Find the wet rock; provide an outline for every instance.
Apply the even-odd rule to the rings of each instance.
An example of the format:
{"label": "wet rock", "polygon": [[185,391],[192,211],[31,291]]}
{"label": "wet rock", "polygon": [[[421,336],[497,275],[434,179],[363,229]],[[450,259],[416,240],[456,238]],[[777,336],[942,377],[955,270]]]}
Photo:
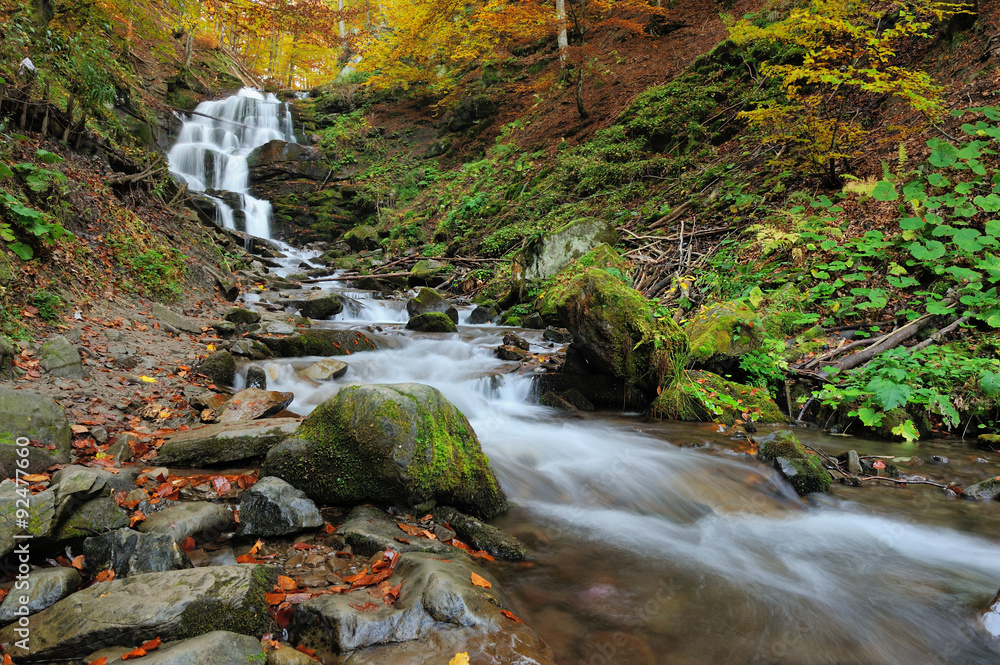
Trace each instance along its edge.
{"label": "wet rock", "polygon": [[980,620],[980,624],[987,634],[994,638],[1000,637],[1000,591],[990,602],[988,609],[984,612]]}
{"label": "wet rock", "polygon": [[421,289],[415,297],[407,301],[406,309],[411,318],[419,315],[431,313],[444,313],[454,324],[458,324],[458,312],[456,308],[446,300],[434,289],[425,287]]}
{"label": "wet rock", "polygon": [[253,150],[247,157],[251,190],[258,197],[271,198],[280,191],[280,183],[304,179],[322,181],[328,170],[322,161],[322,154],[315,148],[297,143],[290,143],[280,140],[272,140]]}
{"label": "wet rock", "polygon": [[262,390],[266,390],[267,386],[267,376],[263,368],[256,365],[252,365],[247,369],[246,382],[247,388],[252,388]]}
{"label": "wet rock", "polygon": [[16,372],[14,368],[14,360],[18,353],[16,348],[5,336],[0,336],[0,379],[10,379],[16,377]]}
{"label": "wet rock", "polygon": [[862,472],[862,466],[858,454],[854,449],[847,452],[847,463],[848,471],[854,476],[859,476]]}
{"label": "wet rock", "polygon": [[130,528],[123,528],[94,537],[87,538],[84,542],[84,557],[88,569],[93,572],[109,569],[113,570],[116,578],[122,578],[137,574],[160,572],[190,568],[192,565],[187,555],[169,535],[154,533],[141,533]]}
{"label": "wet rock", "polygon": [[236,324],[241,324],[246,325],[258,323],[261,319],[261,314],[253,311],[238,307],[233,307],[226,312],[223,317],[225,321]]}
{"label": "wet rock", "polygon": [[129,526],[130,519],[127,513],[115,503],[116,502],[109,496],[89,499],[65,512],[53,529],[50,538],[54,541],[60,541],[81,538]]}
{"label": "wet rock", "polygon": [[211,323],[212,328],[219,336],[227,339],[233,337],[237,331],[237,324],[227,321],[216,321]]}
{"label": "wet rock", "polygon": [[117,473],[113,473],[105,469],[87,467],[79,465],[71,465],[57,471],[51,477],[51,487],[57,489],[60,496],[60,502],[70,495],[84,495],[93,496],[125,490],[135,489],[135,481],[139,473],[137,468],[124,469]]}
{"label": "wet rock", "polygon": [[200,541],[213,541],[231,528],[234,514],[221,504],[199,501],[182,503],[148,515],[145,520],[137,525],[137,529],[142,533],[167,535],[181,545],[188,536]]}
{"label": "wet rock", "polygon": [[701,365],[712,364],[715,370],[727,370],[738,361],[739,357],[757,349],[763,340],[765,335],[763,323],[754,311],[745,304],[738,302],[727,302],[704,307],[692,318],[685,328],[685,332],[689,336],[692,361]]}
{"label": "wet rock", "polygon": [[326,294],[320,297],[302,301],[300,307],[300,312],[301,316],[311,319],[324,319],[338,314],[342,311],[344,306],[340,297],[334,294]]}
{"label": "wet rock", "polygon": [[572,334],[564,328],[557,328],[550,326],[545,329],[543,335],[543,339],[560,344],[567,344],[573,342]]}
{"label": "wet rock", "polygon": [[527,352],[519,347],[513,346],[501,346],[496,349],[496,357],[502,360],[519,362],[525,360],[527,356]]}
{"label": "wet rock", "polygon": [[25,589],[13,588],[0,605],[0,623],[8,623],[15,620],[18,616],[17,612],[21,606],[22,597],[28,599],[26,605],[29,614],[34,614],[54,604],[77,590],[82,582],[82,576],[72,567],[55,567],[53,568],[36,568],[22,581],[28,585]]}
{"label": "wet rock", "polygon": [[372,227],[368,225],[357,225],[344,234],[344,240],[352,251],[357,252],[375,249],[378,247],[378,236],[376,230]]}
{"label": "wet rock", "polygon": [[249,421],[267,417],[278,413],[286,408],[294,400],[294,394],[289,392],[268,391],[255,388],[248,388],[236,394],[217,410],[216,421],[223,424]]}
{"label": "wet rock", "polygon": [[[410,536],[399,527],[396,520],[379,508],[369,505],[361,505],[354,507],[337,530],[337,534],[341,535],[351,547],[353,552],[365,556],[371,556],[388,548],[403,552],[427,552],[450,556],[458,555],[457,549],[443,542],[417,536]],[[399,537],[410,542],[401,542]]]}
{"label": "wet rock", "polygon": [[[16,391],[0,387],[0,473],[4,477],[14,477],[17,461],[23,459],[18,453],[17,438],[24,437],[42,446],[24,446],[28,452],[28,467],[21,470],[28,473],[38,473],[54,464],[62,464],[70,462],[71,440],[70,424],[63,409],[52,398],[32,391],[22,390]],[[54,446],[50,450],[45,446]]]}
{"label": "wet rock", "polygon": [[[264,662],[266,657],[259,639],[246,635],[218,630],[188,639],[164,643],[157,649],[142,657],[141,662],[145,665],[245,665]],[[128,646],[109,647],[93,653],[86,658],[84,662],[91,663],[104,657],[107,663],[120,662],[122,656],[141,644],[135,643]],[[317,661],[300,653],[314,665]]]}
{"label": "wet rock", "polygon": [[362,333],[356,331],[316,329],[285,337],[265,336],[253,336],[270,350],[275,357],[340,356],[359,351],[374,350],[379,347],[372,340]]}
{"label": "wet rock", "polygon": [[150,311],[154,318],[162,324],[167,324],[179,330],[194,334],[201,334],[201,326],[193,320],[179,314],[158,303],[154,303]]}
{"label": "wet rock", "polygon": [[306,491],[311,498],[322,503],[351,504],[366,502],[407,505],[436,500],[487,518],[506,510],[506,499],[466,417],[437,390],[423,384],[407,383],[387,385],[358,385],[345,388],[314,410],[302,423],[294,436],[270,450],[260,474],[277,476]]}
{"label": "wet rock", "polygon": [[930,463],[933,464],[938,465],[949,464],[949,458],[945,456],[933,455],[930,458]]}
{"label": "wet rock", "polygon": [[321,527],[324,523],[323,517],[312,500],[307,497],[304,492],[275,477],[264,477],[242,494],[240,506],[240,524],[236,534],[240,536],[275,536],[296,533],[303,530]]}
{"label": "wet rock", "polygon": [[437,312],[428,313],[411,316],[406,325],[406,329],[422,332],[437,333],[452,333],[457,331],[457,326],[446,314]]}
{"label": "wet rock", "polygon": [[342,377],[347,371],[349,367],[347,363],[331,358],[327,358],[311,365],[302,371],[303,375],[315,381],[327,381],[336,379]]}
{"label": "wet rock", "polygon": [[554,391],[549,390],[542,394],[538,401],[540,405],[549,407],[572,413],[577,411],[576,407],[562,397]]}
{"label": "wet rock", "polygon": [[991,501],[996,499],[1000,494],[1000,481],[995,478],[989,478],[964,489],[961,496],[966,499],[976,501]]}
{"label": "wet rock", "polygon": [[0,558],[6,558],[14,549],[19,540],[15,538],[15,534],[22,535],[29,534],[40,541],[44,541],[50,536],[56,517],[56,494],[51,489],[32,495],[30,515],[27,528],[19,527],[16,515],[17,501],[21,497],[18,493],[18,485],[12,480],[4,480],[0,485]]}
{"label": "wet rock", "polygon": [[300,420],[292,418],[273,418],[267,420],[214,424],[195,428],[167,436],[158,453],[155,463],[188,466],[198,466],[245,460],[261,457],[272,447],[292,434],[298,426]]}
{"label": "wet rock", "polygon": [[266,321],[261,325],[257,331],[259,334],[274,335],[292,335],[296,333],[296,327],[293,325],[285,321]]}
{"label": "wet rock", "polygon": [[220,350],[215,352],[203,360],[197,371],[209,377],[214,384],[225,386],[231,386],[234,382],[236,371],[236,363],[235,359],[229,352]]}
{"label": "wet rock", "polygon": [[503,337],[503,344],[506,346],[513,346],[528,351],[530,348],[530,343],[515,333],[513,332],[507,332]]}
{"label": "wet rock", "polygon": [[831,476],[823,466],[818,456],[808,451],[788,429],[772,433],[759,441],[758,460],[773,467],[780,472],[800,495],[827,491],[831,483]]}
{"label": "wet rock", "polygon": [[531,313],[523,318],[521,325],[525,328],[541,330],[547,328],[544,319],[537,313]]}
{"label": "wet rock", "polygon": [[478,306],[470,312],[468,323],[478,325],[483,324],[487,324],[495,320],[499,314],[495,306],[484,304]]}
{"label": "wet rock", "polygon": [[[130,646],[159,637],[166,642],[226,628],[255,636],[264,634],[271,627],[263,594],[271,591],[277,578],[277,569],[265,566],[244,564],[142,574],[98,584],[75,593],[39,613],[33,621],[29,649],[20,651],[24,660],[73,659],[98,647],[115,645]],[[0,643],[10,644],[19,639],[12,625],[0,631]]]}
{"label": "wet rock", "polygon": [[584,218],[570,223],[546,236],[539,242],[522,252],[520,264],[525,266],[523,275],[526,280],[542,279],[553,276],[576,260],[580,258],[602,243],[613,246],[618,242],[618,234],[614,226],[606,221],[594,218]]}
{"label": "wet rock", "polygon": [[512,561],[521,561],[529,558],[527,551],[521,543],[514,537],[495,527],[450,507],[445,506],[436,508],[432,512],[436,521],[448,524],[454,531],[460,540],[477,550],[485,551],[495,557]]}
{"label": "wet rock", "polygon": [[283,643],[282,648],[268,651],[267,656],[267,665],[316,665],[317,660],[293,648],[289,645]]}
{"label": "wet rock", "polygon": [[416,262],[411,270],[411,274],[408,278],[408,282],[413,286],[424,285],[435,286],[443,282],[444,278],[442,274],[446,268],[445,263],[430,259],[424,259]]}
{"label": "wet rock", "polygon": [[47,340],[39,349],[37,355],[41,367],[55,377],[71,379],[81,379],[88,376],[88,372],[84,369],[79,351],[63,335],[56,335]]}
{"label": "wet rock", "polygon": [[578,409],[582,411],[594,411],[595,407],[579,389],[573,388],[559,393],[560,397],[571,404]]}

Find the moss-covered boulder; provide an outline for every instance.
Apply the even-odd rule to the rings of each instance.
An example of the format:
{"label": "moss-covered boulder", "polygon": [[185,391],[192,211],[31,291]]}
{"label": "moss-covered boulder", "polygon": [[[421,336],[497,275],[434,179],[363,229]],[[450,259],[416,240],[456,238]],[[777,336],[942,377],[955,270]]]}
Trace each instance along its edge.
{"label": "moss-covered boulder", "polygon": [[831,483],[831,476],[823,466],[818,456],[807,450],[789,430],[782,430],[773,433],[759,441],[758,460],[773,467],[785,477],[799,495],[803,495],[811,493],[828,491]]}
{"label": "moss-covered boulder", "polygon": [[411,317],[406,324],[406,329],[422,332],[443,333],[457,332],[457,326],[446,314],[438,312],[431,312],[424,314],[419,314]]}
{"label": "moss-covered boulder", "polygon": [[660,393],[650,406],[650,412],[655,416],[687,421],[716,422],[731,426],[738,420],[768,423],[788,422],[788,418],[768,395],[766,390],[733,382],[710,372],[697,370],[686,370],[668,385],[663,386]]}
{"label": "moss-covered boulder", "polygon": [[[71,447],[71,435],[70,424],[64,410],[50,397],[31,391],[0,388],[0,478],[14,476],[18,461],[26,459],[28,466],[21,469],[25,473],[39,473],[53,464],[63,464],[70,461]],[[38,445],[18,446],[16,442],[21,436]],[[28,454],[22,458],[17,451],[22,447]]]}
{"label": "moss-covered boulder", "polygon": [[996,477],[992,477],[975,484],[963,490],[962,497],[968,500],[981,501],[989,501],[996,500],[1000,495],[1000,480]]}
{"label": "moss-covered boulder", "polygon": [[344,306],[340,297],[335,294],[329,293],[316,298],[307,299],[299,303],[300,311],[301,316],[311,319],[323,319],[338,314],[343,311]]}
{"label": "moss-covered boulder", "polygon": [[223,317],[225,321],[235,324],[241,324],[246,325],[258,323],[261,319],[261,314],[253,311],[238,307],[233,307],[228,310]]}
{"label": "moss-covered boulder", "polygon": [[595,371],[625,380],[629,385],[644,391],[654,391],[664,375],[668,375],[687,353],[687,338],[670,317],[655,318],[650,303],[642,294],[623,283],[615,274],[599,268],[587,268],[582,271],[564,271],[536,302],[536,308],[547,324],[567,328],[573,335],[575,344]]}
{"label": "moss-covered boulder", "polygon": [[236,372],[236,362],[234,357],[227,351],[220,350],[212,354],[203,360],[198,369],[199,372],[207,376],[216,384],[229,386],[233,384]]}
{"label": "moss-covered boulder", "polygon": [[754,310],[745,304],[736,302],[727,302],[713,305],[702,309],[684,326],[690,342],[691,360],[697,364],[719,363],[725,367],[736,362],[740,356],[758,348],[763,340],[765,334],[764,325]]}
{"label": "moss-covered boulder", "polygon": [[348,244],[351,249],[356,252],[366,250],[373,250],[379,247],[377,232],[372,226],[366,225],[358,225],[346,232],[343,237],[344,241]]}
{"label": "moss-covered boulder", "polygon": [[412,277],[418,280],[426,281],[440,274],[445,271],[446,265],[440,261],[429,259],[423,259],[416,262],[411,270]]}
{"label": "moss-covered boulder", "polygon": [[253,335],[254,339],[263,344],[275,357],[338,356],[349,355],[355,352],[378,349],[377,344],[361,332],[345,330],[314,329],[305,331],[300,334],[275,336],[267,335]]}
{"label": "moss-covered boulder", "polygon": [[465,416],[437,390],[427,385],[411,384],[359,385],[346,388],[314,410],[301,424],[294,436],[269,451],[260,475],[274,475],[305,491],[315,501],[330,504],[353,504],[369,502],[385,505],[414,506],[434,502],[451,505],[485,519],[506,510],[507,500],[492,471],[473,430]]}
{"label": "moss-covered boulder", "polygon": [[425,287],[420,289],[418,293],[415,297],[408,300],[406,305],[407,313],[412,317],[423,314],[432,313],[444,313],[453,323],[458,324],[458,310],[435,290],[429,287]]}
{"label": "moss-covered boulder", "polygon": [[523,267],[523,277],[528,280],[542,279],[553,276],[573,261],[581,258],[601,243],[611,247],[618,242],[618,233],[614,226],[607,221],[595,218],[583,218],[569,223],[544,237],[536,243],[522,251],[517,260]]}

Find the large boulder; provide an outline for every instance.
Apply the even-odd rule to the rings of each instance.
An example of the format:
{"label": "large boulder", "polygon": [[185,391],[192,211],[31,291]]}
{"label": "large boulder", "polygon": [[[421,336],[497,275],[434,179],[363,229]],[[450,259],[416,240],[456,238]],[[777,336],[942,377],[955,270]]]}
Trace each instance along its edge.
{"label": "large boulder", "polygon": [[315,381],[330,381],[342,377],[347,371],[349,367],[347,363],[341,361],[334,358],[326,358],[311,365],[307,368],[301,371],[302,375]]}
{"label": "large boulder", "polygon": [[[269,663],[259,639],[246,635],[221,630],[210,632],[193,638],[165,643],[141,658],[142,665],[246,665],[256,663]],[[140,643],[134,643],[127,646],[116,646],[102,649],[89,655],[83,662],[90,663],[105,657],[107,663],[120,662],[123,656],[138,647]],[[314,664],[318,661],[308,659]],[[301,652],[296,652],[306,658]]]}
{"label": "large boulder", "polygon": [[730,369],[738,363],[739,357],[758,348],[765,337],[764,325],[754,310],[745,304],[737,302],[727,302],[715,304],[702,309],[692,317],[684,329],[689,341],[692,362],[724,370]]}
{"label": "large boulder", "polygon": [[258,388],[248,388],[239,392],[220,407],[216,415],[217,422],[227,424],[251,421],[279,413],[285,409],[294,399],[294,393],[262,390]]}
{"label": "large boulder", "polygon": [[337,533],[350,545],[354,553],[369,557],[390,548],[400,552],[426,552],[438,554],[446,558],[461,556],[456,548],[439,540],[420,537],[411,537],[398,526],[398,522],[381,509],[371,505],[355,506],[337,529]]}
{"label": "large boulder", "polygon": [[[164,642],[192,637],[217,630],[227,630],[258,637],[272,628],[264,595],[272,590],[277,578],[277,570],[269,566],[251,565],[231,565],[142,574],[98,584],[77,592],[39,613],[32,621],[29,648],[17,651],[25,661],[74,659],[98,649],[115,645],[130,646],[160,637]],[[20,639],[15,624],[0,630],[0,643],[11,644]]]}
{"label": "large boulder", "polygon": [[738,420],[768,423],[785,423],[789,420],[764,389],[735,383],[710,372],[698,370],[685,370],[670,382],[663,385],[660,393],[652,403],[649,411],[655,416],[687,421],[716,422],[731,426]]}
{"label": "large boulder", "polygon": [[264,456],[269,449],[292,434],[301,422],[296,418],[274,418],[265,420],[231,423],[219,423],[191,429],[167,436],[158,451],[156,463],[162,465],[200,466],[251,459]]}
{"label": "large boulder", "polygon": [[811,493],[828,491],[832,481],[830,473],[824,468],[818,456],[805,448],[789,430],[781,430],[767,436],[759,441],[758,460],[773,467],[785,477],[799,495],[803,495]]}
{"label": "large boulder", "polygon": [[663,377],[671,375],[687,351],[687,338],[670,317],[654,317],[652,306],[642,294],[623,283],[616,275],[599,268],[586,268],[581,271],[567,270],[541,295],[535,307],[548,324],[567,328],[574,335],[574,342],[595,373],[609,375],[622,380],[630,387],[650,393],[656,389]]}
{"label": "large boulder", "polygon": [[62,378],[79,379],[87,377],[89,373],[84,369],[79,351],[63,335],[55,335],[45,342],[39,349],[37,354],[41,367],[54,376]]}
{"label": "large boulder", "polygon": [[236,372],[236,363],[235,358],[227,351],[221,350],[213,353],[203,360],[198,369],[199,372],[209,377],[213,383],[220,385],[231,386],[235,378]]}
{"label": "large boulder", "polygon": [[314,329],[297,334],[286,336],[253,335],[253,337],[265,345],[275,357],[336,356],[349,355],[358,351],[374,350],[378,348],[377,344],[364,334],[358,331]]}
{"label": "large boulder", "polygon": [[433,313],[444,313],[453,323],[458,324],[458,311],[453,305],[442,297],[438,292],[431,288],[423,287],[415,297],[408,300],[406,305],[407,313],[412,317],[424,314]]}
{"label": "large boulder", "polygon": [[276,536],[297,533],[306,529],[315,529],[324,525],[323,517],[313,502],[304,493],[278,477],[264,477],[242,494],[240,506],[240,523],[237,532],[237,536]]}
{"label": "large boulder", "polygon": [[[18,448],[25,448],[28,452],[28,467],[22,470],[27,473],[37,473],[54,464],[64,464],[70,462],[71,444],[70,424],[63,409],[50,397],[31,391],[24,390],[16,391],[0,387],[0,477],[14,477],[16,460],[23,459],[18,453]],[[18,446],[16,442],[21,437],[27,438],[32,445]]]}
{"label": "large boulder", "polygon": [[299,307],[301,316],[312,319],[324,319],[338,314],[343,311],[344,305],[342,299],[335,294],[327,293],[317,297],[297,300],[288,301],[289,306]]}
{"label": "large boulder", "polygon": [[280,140],[272,140],[251,152],[247,157],[252,192],[258,196],[280,190],[274,187],[274,181],[305,180],[322,181],[329,170],[323,163],[320,151],[313,147],[297,143],[290,143]]}
{"label": "large boulder", "polygon": [[418,314],[411,317],[406,324],[405,329],[421,332],[440,333],[451,333],[457,331],[457,326],[446,314],[439,312],[429,312],[431,313]]}
{"label": "large boulder", "polygon": [[613,246],[618,242],[618,233],[614,226],[607,221],[595,218],[584,218],[569,223],[561,228],[547,235],[530,247],[525,249],[517,259],[523,267],[523,278],[529,280],[543,279],[555,275],[571,263],[581,258],[601,243]]}
{"label": "large boulder", "polygon": [[181,544],[188,536],[203,541],[213,541],[230,529],[233,522],[233,514],[223,505],[202,501],[181,503],[153,513],[137,525],[137,529],[142,533],[164,534],[172,538],[176,543]]}
{"label": "large boulder", "polygon": [[275,475],[300,488],[316,501],[335,504],[358,504],[366,501],[392,505],[416,505],[434,501],[451,505],[488,519],[506,509],[507,500],[466,417],[435,388],[417,383],[385,385],[357,385],[346,388],[319,406],[304,420],[292,438],[271,449],[261,469],[261,475]]}
{"label": "large boulder", "polygon": [[20,582],[26,583],[26,588],[13,588],[0,605],[0,624],[5,624],[15,620],[19,616],[16,612],[20,611],[22,597],[27,599],[27,611],[31,614],[41,611],[76,591],[82,583],[82,578],[75,568],[58,566],[51,568],[36,568]]}
{"label": "large boulder", "polygon": [[155,319],[176,329],[193,334],[201,334],[201,325],[193,320],[177,313],[158,303],[154,303],[151,308],[151,313]]}
{"label": "large boulder", "polygon": [[116,578],[122,578],[137,574],[192,568],[192,564],[187,555],[169,535],[153,533],[141,533],[130,528],[121,529],[85,539],[83,548],[86,565],[93,572],[109,569],[114,571]]}

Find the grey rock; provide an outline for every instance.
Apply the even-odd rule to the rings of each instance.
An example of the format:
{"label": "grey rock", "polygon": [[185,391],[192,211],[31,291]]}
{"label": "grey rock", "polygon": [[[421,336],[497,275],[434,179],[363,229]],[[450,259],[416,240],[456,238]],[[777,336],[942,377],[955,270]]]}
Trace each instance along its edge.
{"label": "grey rock", "polygon": [[223,317],[225,321],[236,324],[251,324],[258,323],[261,319],[260,313],[237,307],[233,307],[228,310]]}
{"label": "grey rock", "polygon": [[522,319],[522,327],[530,329],[542,329],[546,328],[545,320],[537,313],[532,313]]}
{"label": "grey rock", "polygon": [[295,334],[296,330],[295,326],[287,322],[281,321],[271,321],[263,323],[258,332],[262,334],[275,335],[291,335]]}
{"label": "grey rock", "polygon": [[460,540],[477,550],[483,550],[495,557],[513,561],[521,561],[529,558],[527,551],[523,545],[514,537],[491,525],[485,523],[450,507],[438,507],[433,510],[433,514],[436,521],[448,524],[454,531]]}
{"label": "grey rock", "polygon": [[308,498],[304,492],[276,477],[264,477],[242,494],[240,506],[240,524],[236,534],[240,536],[275,536],[295,533],[307,529],[314,529],[324,525],[323,517],[313,501]]}
{"label": "grey rock", "polygon": [[161,323],[165,323],[175,328],[188,333],[197,334],[201,333],[201,326],[196,322],[186,317],[181,315],[158,303],[154,303],[150,311],[155,319]]}
{"label": "grey rock", "polygon": [[[337,530],[337,534],[341,535],[352,548],[352,552],[365,556],[371,556],[388,548],[403,552],[426,552],[455,557],[460,550],[441,541],[408,535],[398,527],[397,522],[384,511],[371,505],[362,505],[354,507]],[[411,542],[405,543],[396,539],[403,538]]]}
{"label": "grey rock", "polygon": [[575,388],[571,388],[560,393],[560,397],[568,402],[581,411],[594,411],[595,407],[579,389]]}
{"label": "grey rock", "polygon": [[528,351],[530,348],[530,343],[522,337],[511,331],[503,335],[503,345],[508,346],[513,346]]}
{"label": "grey rock", "polygon": [[121,529],[86,539],[83,546],[86,565],[93,572],[109,569],[113,570],[116,578],[123,578],[138,574],[176,570],[193,567],[187,555],[169,535],[154,533],[141,533],[130,528]]}
{"label": "grey rock", "polygon": [[137,527],[141,533],[162,534],[171,537],[177,544],[182,544],[188,536],[201,541],[213,541],[231,528],[233,521],[233,513],[221,505],[202,501],[182,503],[148,515]]}
{"label": "grey rock", "polygon": [[499,313],[496,308],[490,305],[479,305],[469,314],[468,323],[477,325],[489,323],[496,319]]}
{"label": "grey rock", "polygon": [[406,329],[414,330],[419,332],[440,333],[451,333],[457,331],[457,326],[446,314],[438,312],[429,312],[411,316],[406,325]]}
{"label": "grey rock", "polygon": [[28,612],[33,614],[48,607],[77,590],[82,582],[82,576],[72,567],[55,567],[53,568],[34,568],[26,578],[27,589],[12,588],[10,592],[0,605],[0,623],[8,623],[18,618],[15,614],[25,599]]}
{"label": "grey rock", "polygon": [[220,423],[232,423],[249,421],[270,416],[278,413],[285,409],[294,399],[294,393],[262,390],[255,388],[248,388],[235,394],[217,410],[216,421]]}
{"label": "grey rock", "polygon": [[[19,528],[16,516],[17,500],[25,498],[18,491],[18,485],[12,480],[4,480],[0,485],[0,558],[5,558],[12,552],[17,541],[15,534],[23,535],[28,534],[41,541],[49,538],[54,525],[56,514],[55,504],[56,500],[55,492],[50,489],[39,493],[31,497],[27,529]],[[21,492],[25,491],[22,485]]]}
{"label": "grey rock", "polygon": [[847,456],[847,464],[849,473],[854,476],[860,476],[862,473],[862,467],[858,453],[854,450],[849,450]]}
{"label": "grey rock", "polygon": [[262,367],[256,365],[252,365],[247,369],[246,382],[247,388],[254,388],[262,390],[267,390],[267,377],[266,373]]}
{"label": "grey rock", "polygon": [[231,354],[247,357],[253,357],[254,345],[254,340],[246,339],[235,340],[229,350]]}
{"label": "grey rock", "polygon": [[264,456],[270,448],[292,435],[301,422],[296,418],[273,418],[264,420],[207,425],[168,436],[159,450],[156,463],[163,464],[198,466],[245,460]]}
{"label": "grey rock", "polygon": [[267,665],[316,665],[317,660],[293,648],[289,645],[283,643],[282,648],[269,651],[267,655]]}
{"label": "grey rock", "polygon": [[41,367],[51,374],[56,377],[72,379],[81,379],[87,377],[88,373],[83,366],[79,351],[63,335],[56,335],[45,342],[39,349],[37,355]]}
{"label": "grey rock", "polygon": [[570,402],[554,391],[550,390],[542,394],[538,401],[540,405],[572,413],[576,412],[577,408]]}
{"label": "grey rock", "polygon": [[234,382],[236,371],[236,362],[233,356],[227,351],[220,350],[215,352],[203,360],[198,369],[199,372],[209,377],[213,383],[220,385],[231,386]]}
{"label": "grey rock", "polygon": [[[245,665],[265,662],[265,657],[261,642],[257,638],[232,632],[218,630],[188,639],[165,643],[155,650],[142,657],[141,662],[145,665]],[[106,656],[108,664],[120,660],[121,656],[131,651],[140,644],[126,647],[116,646],[103,649],[92,654],[84,660],[89,663]],[[296,651],[315,665],[317,661]]]}
{"label": "grey rock", "polygon": [[565,344],[571,343],[573,340],[572,334],[565,328],[557,328],[550,326],[545,329],[543,335],[543,339],[554,342],[554,343]]}
{"label": "grey rock", "polygon": [[496,353],[497,358],[507,361],[521,361],[525,359],[527,355],[527,351],[515,346],[501,346],[497,348]]}
{"label": "grey rock", "polygon": [[431,313],[444,313],[453,323],[458,324],[458,312],[456,308],[441,296],[438,292],[431,288],[423,287],[415,297],[407,301],[406,309],[410,317]]}
{"label": "grey rock", "polygon": [[1000,481],[995,478],[989,478],[962,490],[962,498],[969,500],[980,501],[989,501],[996,500],[1000,495]]}
{"label": "grey rock", "polygon": [[[134,645],[158,637],[165,641],[185,638],[225,628],[234,629],[256,637],[268,631],[270,624],[263,596],[271,590],[277,578],[277,569],[256,565],[237,565],[201,568],[135,575],[128,578],[101,583],[77,592],[42,611],[33,620],[29,649],[19,651],[25,661],[76,658],[81,654],[112,645]],[[9,644],[19,639],[12,625],[0,630],[0,643]]]}
{"label": "grey rock", "polygon": [[602,242],[614,247],[618,240],[618,233],[614,226],[606,221],[594,218],[584,218],[570,223],[559,229],[546,235],[540,242],[523,252],[520,262],[524,267],[524,278],[528,280],[542,279],[553,276],[576,259],[580,258]]}
{"label": "grey rock", "polygon": [[312,319],[324,319],[340,313],[343,309],[344,305],[339,296],[332,294],[326,294],[320,297],[306,300],[301,302],[299,306],[301,316]]}
{"label": "grey rock", "polygon": [[129,526],[129,516],[123,509],[119,507],[111,497],[97,497],[86,501],[71,510],[66,510],[53,529],[51,539],[55,541],[67,540],[90,536],[108,531]]}
{"label": "grey rock", "polygon": [[[17,438],[24,437],[43,446],[25,446],[28,451],[28,466],[24,471],[28,473],[37,473],[54,464],[64,464],[70,461],[71,443],[70,424],[62,408],[50,397],[28,390],[15,391],[0,387],[0,475],[13,478],[17,460],[23,459],[18,452]],[[45,449],[46,444],[55,446],[54,450]]]}
{"label": "grey rock", "polygon": [[334,358],[326,358],[302,370],[302,374],[308,378],[317,381],[327,381],[339,378],[347,372],[348,368],[348,364]]}

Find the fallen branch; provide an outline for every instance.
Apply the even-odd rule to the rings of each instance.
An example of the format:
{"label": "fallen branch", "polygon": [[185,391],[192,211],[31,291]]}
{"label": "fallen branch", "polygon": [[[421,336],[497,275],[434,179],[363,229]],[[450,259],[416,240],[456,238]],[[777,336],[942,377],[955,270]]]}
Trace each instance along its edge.
{"label": "fallen branch", "polygon": [[908,350],[912,353],[919,351],[939,341],[940,339],[968,321],[969,316],[963,316],[956,319],[950,324],[934,333],[927,339],[915,345]]}
{"label": "fallen branch", "polygon": [[691,206],[692,202],[689,200],[683,203],[672,212],[649,225],[647,228],[651,230],[657,228],[668,225],[683,215]]}
{"label": "fallen branch", "polygon": [[897,330],[879,338],[877,343],[860,352],[850,355],[834,365],[841,371],[852,369],[868,361],[884,351],[894,348],[914,336],[931,322],[933,315],[925,315],[903,326]]}

